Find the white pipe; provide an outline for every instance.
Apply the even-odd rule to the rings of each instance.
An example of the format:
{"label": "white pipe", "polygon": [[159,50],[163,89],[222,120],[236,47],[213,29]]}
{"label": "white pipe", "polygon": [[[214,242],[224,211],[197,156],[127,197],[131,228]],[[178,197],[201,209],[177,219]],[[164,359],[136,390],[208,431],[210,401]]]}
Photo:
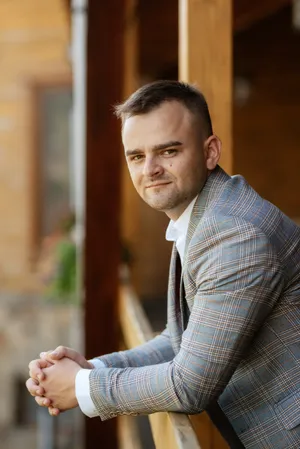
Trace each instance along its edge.
{"label": "white pipe", "polygon": [[293,26],[298,32],[300,29],[300,1],[298,0],[293,0],[292,7],[292,16]]}
{"label": "white pipe", "polygon": [[82,245],[83,239],[85,204],[85,185],[86,163],[86,57],[87,35],[87,8],[88,0],[72,0],[72,32],[71,55],[73,70],[73,106],[72,147],[74,174],[73,195],[73,199],[76,216],[76,226],[75,239],[80,249]]}
{"label": "white pipe", "polygon": [[[77,249],[77,277],[76,294],[80,301],[84,295],[82,265],[83,267],[83,253],[85,222],[85,203],[86,181],[86,78],[87,66],[86,57],[88,20],[87,15],[88,0],[72,0],[71,5],[72,16],[71,25],[71,49],[70,53],[73,71],[73,104],[71,149],[73,165],[73,188],[72,197],[76,218],[74,237]],[[83,354],[84,341],[83,322],[80,320],[79,326],[70,325],[70,344]],[[74,424],[77,430],[76,434],[79,440],[79,445],[83,447],[83,427],[82,414],[78,412],[74,417]],[[79,428],[82,432],[77,432]]]}
{"label": "white pipe", "polygon": [[82,274],[83,244],[84,240],[85,220],[86,164],[86,70],[87,26],[87,12],[88,0],[72,0],[72,32],[71,55],[73,70],[73,103],[72,138],[73,171],[74,175],[73,192],[73,197],[76,220],[74,234],[74,238],[77,248],[77,297],[81,300],[84,293],[82,283],[83,279]]}

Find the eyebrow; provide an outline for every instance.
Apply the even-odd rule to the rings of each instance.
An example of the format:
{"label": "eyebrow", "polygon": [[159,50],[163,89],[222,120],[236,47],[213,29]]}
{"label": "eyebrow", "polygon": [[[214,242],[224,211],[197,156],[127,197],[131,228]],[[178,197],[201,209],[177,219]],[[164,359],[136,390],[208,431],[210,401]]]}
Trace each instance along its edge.
{"label": "eyebrow", "polygon": [[[178,141],[170,141],[165,143],[154,145],[151,149],[153,152],[165,149],[172,147],[177,146],[177,147],[182,145],[182,142]],[[135,149],[131,150],[127,150],[125,154],[128,156],[139,154],[140,154],[142,150],[138,149]]]}

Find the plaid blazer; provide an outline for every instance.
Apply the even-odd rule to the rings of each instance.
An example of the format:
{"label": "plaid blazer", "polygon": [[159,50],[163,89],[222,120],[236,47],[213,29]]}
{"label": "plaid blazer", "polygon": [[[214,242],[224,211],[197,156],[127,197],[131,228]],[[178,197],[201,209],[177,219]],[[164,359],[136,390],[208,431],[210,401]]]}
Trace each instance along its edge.
{"label": "plaid blazer", "polygon": [[175,263],[177,254],[174,246],[171,260],[168,293],[168,321],[166,331],[141,347],[100,357],[107,367],[92,370],[90,377],[91,397],[102,420],[122,414],[146,414],[162,411],[182,412],[196,415],[217,400],[246,449],[300,449],[300,309],[300,228],[272,204],[260,197],[241,176],[230,177],[218,166],[209,177],[195,204],[189,225],[182,276],[180,302],[175,294]]}

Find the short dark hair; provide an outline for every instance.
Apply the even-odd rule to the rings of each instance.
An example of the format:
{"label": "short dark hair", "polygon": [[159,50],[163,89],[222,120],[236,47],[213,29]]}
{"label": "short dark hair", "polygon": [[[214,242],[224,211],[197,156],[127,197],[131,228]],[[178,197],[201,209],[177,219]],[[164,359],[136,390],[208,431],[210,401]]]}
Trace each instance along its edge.
{"label": "short dark hair", "polygon": [[177,101],[181,103],[192,113],[199,116],[205,136],[208,137],[213,134],[212,124],[208,106],[204,95],[195,87],[187,83],[173,80],[160,80],[144,85],[136,91],[123,103],[115,106],[115,115],[122,120],[122,124],[129,117],[148,113],[158,107],[163,103],[169,101]]}

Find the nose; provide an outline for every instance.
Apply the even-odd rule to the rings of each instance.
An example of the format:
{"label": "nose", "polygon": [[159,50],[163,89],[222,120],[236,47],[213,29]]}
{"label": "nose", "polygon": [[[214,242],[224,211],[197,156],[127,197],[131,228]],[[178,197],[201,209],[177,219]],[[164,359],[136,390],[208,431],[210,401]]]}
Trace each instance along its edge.
{"label": "nose", "polygon": [[162,174],[163,172],[163,168],[155,156],[150,156],[145,158],[145,160],[143,168],[143,175],[150,178],[156,177]]}

